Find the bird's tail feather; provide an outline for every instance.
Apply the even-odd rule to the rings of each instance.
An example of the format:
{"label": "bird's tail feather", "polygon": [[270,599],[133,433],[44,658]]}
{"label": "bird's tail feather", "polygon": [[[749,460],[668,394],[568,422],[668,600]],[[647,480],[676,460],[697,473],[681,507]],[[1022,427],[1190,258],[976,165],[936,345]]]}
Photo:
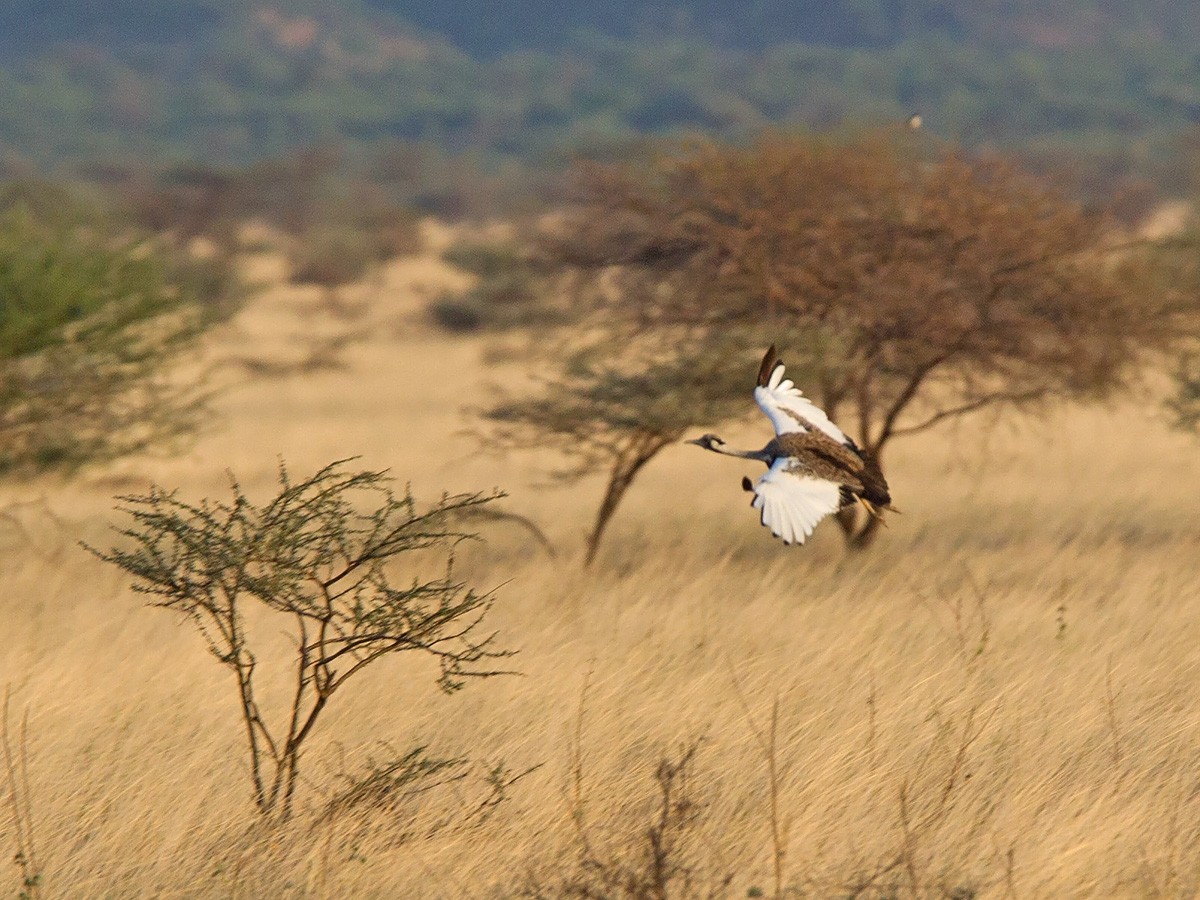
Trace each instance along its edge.
{"label": "bird's tail feather", "polygon": [[863,486],[861,495],[875,507],[883,509],[891,508],[891,499],[889,487],[877,460],[871,454],[859,449],[859,454],[864,462],[864,467],[858,476]]}

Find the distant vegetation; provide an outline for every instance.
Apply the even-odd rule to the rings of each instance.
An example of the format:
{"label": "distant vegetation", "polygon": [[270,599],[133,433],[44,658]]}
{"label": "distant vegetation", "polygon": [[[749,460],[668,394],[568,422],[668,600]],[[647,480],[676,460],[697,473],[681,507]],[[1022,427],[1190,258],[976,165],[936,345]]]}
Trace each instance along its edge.
{"label": "distant vegetation", "polygon": [[239,246],[239,232],[248,221],[267,225],[283,237],[294,281],[330,287],[357,280],[378,262],[415,250],[420,242],[416,216],[402,189],[384,172],[346,166],[340,153],[310,149],[240,168],[221,168],[198,164],[178,166],[157,174],[132,171],[106,172],[103,185],[109,193],[122,197],[133,218],[142,226],[183,239],[203,237],[227,254]]}
{"label": "distant vegetation", "polygon": [[567,321],[566,311],[549,302],[547,287],[532,263],[514,243],[463,242],[450,247],[443,255],[444,261],[478,278],[476,284],[461,292],[447,293],[435,299],[430,308],[431,315],[438,324],[450,331],[502,330],[511,328],[563,324]]}
{"label": "distant vegetation", "polygon": [[180,245],[132,226],[113,210],[58,188],[36,183],[13,183],[0,186],[0,473],[72,468],[170,442],[196,427],[204,396],[196,386],[171,377],[168,367],[205,326],[230,310],[237,294],[224,257],[197,258]]}
{"label": "distant vegetation", "polygon": [[1157,288],[1172,299],[1190,320],[1192,340],[1184,345],[1174,369],[1175,392],[1167,401],[1167,407],[1172,423],[1182,429],[1200,434],[1200,214],[1193,210],[1183,232],[1178,238],[1163,245],[1158,254],[1157,263]]}
{"label": "distant vegetation", "polygon": [[409,154],[412,197],[445,196],[455,166],[509,174],[492,188],[512,191],[515,168],[556,166],[576,152],[604,155],[646,135],[697,131],[735,137],[774,123],[820,128],[898,120],[919,108],[931,133],[972,146],[996,145],[1019,151],[1039,167],[1069,169],[1096,192],[1151,183],[1168,192],[1180,192],[1189,174],[1178,140],[1200,120],[1200,26],[1187,0],[1162,0],[1134,7],[1097,0],[1077,0],[1059,5],[974,3],[963,0],[849,0],[820,4],[764,0],[734,9],[710,1],[664,5],[619,0],[568,8],[542,2],[500,7],[482,3],[279,0],[249,5],[226,0],[180,0],[147,13],[145,4],[124,2],[95,7],[76,0],[20,1],[0,10],[0,162],[12,168],[170,165],[185,159],[220,166],[241,165],[315,145],[345,145],[355,154],[389,143]]}

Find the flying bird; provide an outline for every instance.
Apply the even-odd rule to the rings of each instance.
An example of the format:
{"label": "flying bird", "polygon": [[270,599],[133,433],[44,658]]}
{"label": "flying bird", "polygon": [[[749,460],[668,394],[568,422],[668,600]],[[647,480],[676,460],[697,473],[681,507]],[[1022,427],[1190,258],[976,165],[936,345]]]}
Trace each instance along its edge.
{"label": "flying bird", "polygon": [[730,449],[724,440],[710,433],[687,442],[724,455],[762,461],[769,471],[755,482],[743,477],[743,489],[754,494],[751,506],[761,512],[761,522],[786,544],[802,544],[822,519],[846,506],[861,503],[870,515],[880,517],[883,510],[892,510],[889,488],[877,462],[834,424],[825,413],[802,394],[792,381],[784,378],[784,367],[772,345],[763,357],[754,394],[755,401],[771,421],[777,435],[761,450],[751,451]]}

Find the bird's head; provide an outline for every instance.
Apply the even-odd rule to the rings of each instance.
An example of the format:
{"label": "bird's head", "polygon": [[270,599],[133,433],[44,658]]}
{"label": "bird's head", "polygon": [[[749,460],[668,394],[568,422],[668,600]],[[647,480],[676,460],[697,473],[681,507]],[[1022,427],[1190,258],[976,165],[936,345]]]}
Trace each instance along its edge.
{"label": "bird's head", "polygon": [[724,446],[726,442],[719,437],[713,434],[705,434],[699,438],[687,440],[685,443],[693,444],[712,451],[718,451],[720,447]]}

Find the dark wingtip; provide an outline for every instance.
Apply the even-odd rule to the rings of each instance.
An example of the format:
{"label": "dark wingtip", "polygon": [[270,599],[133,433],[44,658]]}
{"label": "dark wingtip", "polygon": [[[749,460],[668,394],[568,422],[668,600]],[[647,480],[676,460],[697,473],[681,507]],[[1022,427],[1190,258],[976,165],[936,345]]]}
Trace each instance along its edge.
{"label": "dark wingtip", "polygon": [[766,352],[762,361],[758,375],[757,385],[764,387],[768,385],[771,375],[779,361],[777,355],[776,348],[773,343]]}
{"label": "dark wingtip", "polygon": [[742,480],[742,487],[744,491],[749,492],[753,492],[754,489],[751,480],[747,477],[744,476]]}

